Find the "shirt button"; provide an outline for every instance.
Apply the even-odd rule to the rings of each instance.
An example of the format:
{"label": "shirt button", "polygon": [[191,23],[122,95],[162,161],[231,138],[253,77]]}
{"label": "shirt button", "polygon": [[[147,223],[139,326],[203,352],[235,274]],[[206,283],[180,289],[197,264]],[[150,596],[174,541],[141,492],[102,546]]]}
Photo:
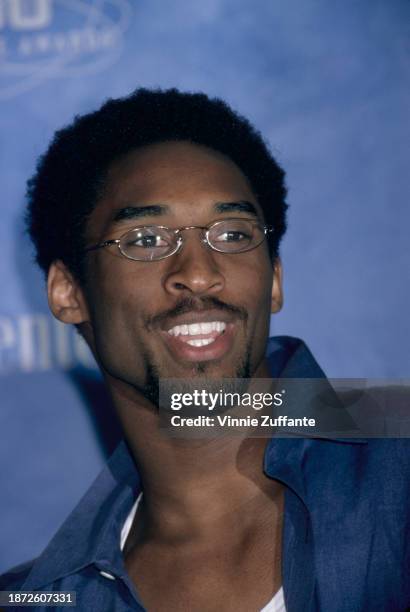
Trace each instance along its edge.
{"label": "shirt button", "polygon": [[111,574],[102,570],[100,570],[99,574],[106,578],[112,580],[116,580],[115,576],[114,576]]}

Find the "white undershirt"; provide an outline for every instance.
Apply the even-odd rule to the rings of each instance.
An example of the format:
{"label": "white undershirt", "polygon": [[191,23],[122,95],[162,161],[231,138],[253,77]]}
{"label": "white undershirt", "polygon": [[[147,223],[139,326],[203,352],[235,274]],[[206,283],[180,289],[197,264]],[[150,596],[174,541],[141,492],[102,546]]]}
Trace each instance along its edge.
{"label": "white undershirt", "polygon": [[[123,550],[133,522],[137,509],[142,497],[142,492],[141,492],[130,511],[125,521],[121,531],[120,540],[120,547],[121,551]],[[284,599],[283,588],[281,587],[270,601],[264,607],[260,612],[286,612],[285,604]]]}

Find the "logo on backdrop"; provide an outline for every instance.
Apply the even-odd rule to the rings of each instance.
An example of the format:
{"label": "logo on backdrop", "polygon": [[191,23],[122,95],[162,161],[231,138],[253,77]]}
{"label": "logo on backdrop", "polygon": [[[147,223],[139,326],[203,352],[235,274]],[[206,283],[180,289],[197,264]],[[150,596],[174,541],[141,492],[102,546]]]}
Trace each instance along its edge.
{"label": "logo on backdrop", "polygon": [[132,15],[131,1],[127,0],[0,0],[0,99],[9,99],[17,95],[28,91],[45,81],[57,77],[73,77],[84,76],[98,72],[113,64],[119,57],[123,47],[124,35],[130,24]]}
{"label": "logo on backdrop", "polygon": [[96,364],[89,348],[82,337],[75,330],[73,326],[65,325],[53,318],[50,313],[31,313],[8,316],[0,315],[0,376],[18,372],[27,373],[42,372],[54,369],[69,369],[81,367],[96,371]]}

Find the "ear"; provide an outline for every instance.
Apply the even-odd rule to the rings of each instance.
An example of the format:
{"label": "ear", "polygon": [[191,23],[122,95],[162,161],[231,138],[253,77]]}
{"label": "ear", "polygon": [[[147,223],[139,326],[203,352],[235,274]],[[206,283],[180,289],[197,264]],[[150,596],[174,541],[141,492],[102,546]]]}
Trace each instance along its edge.
{"label": "ear", "polygon": [[48,275],[47,286],[48,298],[49,306],[54,316],[64,323],[79,324],[89,320],[89,314],[83,291],[78,282],[62,261],[56,260],[51,264]]}
{"label": "ear", "polygon": [[282,307],[283,303],[282,278],[283,271],[281,262],[279,258],[276,258],[274,264],[272,291],[271,312],[276,313],[280,311]]}

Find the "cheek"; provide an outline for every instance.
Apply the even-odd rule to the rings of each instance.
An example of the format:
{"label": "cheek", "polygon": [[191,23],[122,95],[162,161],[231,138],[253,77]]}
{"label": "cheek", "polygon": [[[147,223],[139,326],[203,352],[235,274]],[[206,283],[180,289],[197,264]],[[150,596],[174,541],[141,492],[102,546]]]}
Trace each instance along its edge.
{"label": "cheek", "polygon": [[273,273],[272,262],[267,254],[265,258],[260,258],[251,265],[242,267],[241,274],[242,280],[244,305],[247,310],[249,316],[248,321],[248,338],[251,343],[251,350],[253,357],[254,363],[258,363],[264,356],[267,339],[269,335],[272,294]]}
{"label": "cheek", "polygon": [[109,265],[95,267],[88,289],[91,321],[96,349],[102,361],[110,359],[115,353],[120,356],[136,349],[138,344],[142,326],[142,313],[146,312],[147,304],[153,303],[148,283],[141,284],[131,266]]}
{"label": "cheek", "polygon": [[257,256],[242,259],[231,273],[227,274],[228,282],[232,289],[241,294],[243,299],[246,303],[249,313],[254,312],[262,313],[266,309],[270,313],[271,298],[273,278],[273,270],[271,261],[267,253],[263,253]]}
{"label": "cheek", "polygon": [[108,261],[98,262],[93,271],[91,287],[93,300],[97,307],[114,314],[120,311],[127,311],[132,310],[134,314],[139,312],[144,301],[150,293],[152,283],[151,276],[146,273],[138,267],[138,263],[127,260],[120,256],[106,257]]}

